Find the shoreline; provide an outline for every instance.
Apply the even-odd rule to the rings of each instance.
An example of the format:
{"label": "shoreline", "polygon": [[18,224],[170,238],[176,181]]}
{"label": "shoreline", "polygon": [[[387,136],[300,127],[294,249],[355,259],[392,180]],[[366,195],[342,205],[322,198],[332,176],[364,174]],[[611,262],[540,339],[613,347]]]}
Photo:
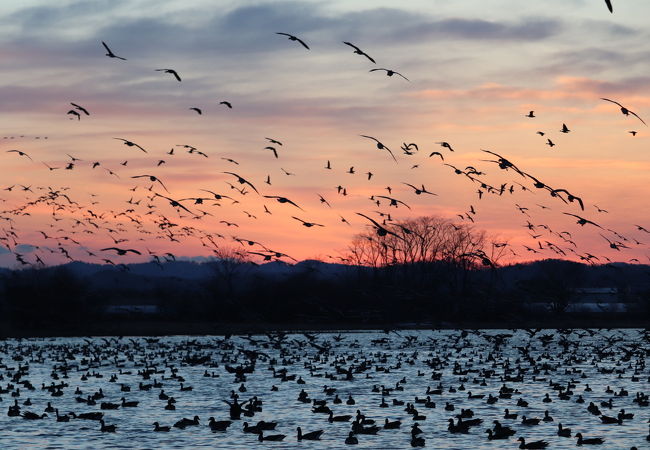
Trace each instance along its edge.
{"label": "shoreline", "polygon": [[501,322],[468,320],[431,322],[369,323],[321,322],[281,323],[259,322],[233,322],[229,323],[211,322],[128,319],[107,321],[90,324],[69,324],[54,326],[29,326],[8,321],[0,321],[0,338],[31,338],[109,336],[159,336],[192,335],[215,336],[246,334],[261,334],[275,332],[343,332],[385,330],[394,331],[448,329],[496,329],[531,328],[554,329],[577,328],[648,328],[650,324],[648,320],[637,317],[542,317],[534,319],[506,320]]}

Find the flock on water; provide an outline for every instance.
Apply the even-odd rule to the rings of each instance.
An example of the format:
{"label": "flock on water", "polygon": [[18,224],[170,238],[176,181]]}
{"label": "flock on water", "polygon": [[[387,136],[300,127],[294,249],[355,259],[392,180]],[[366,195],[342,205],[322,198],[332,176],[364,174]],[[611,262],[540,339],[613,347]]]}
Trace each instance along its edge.
{"label": "flock on water", "polygon": [[[27,164],[41,165],[41,170],[63,174],[68,171],[95,171],[97,179],[108,180],[126,196],[122,207],[108,206],[101,196],[85,186],[48,186],[41,184],[35,171],[33,184],[17,183],[1,186],[6,198],[0,198],[0,245],[13,254],[18,267],[38,267],[75,260],[113,265],[129,270],[118,256],[145,257],[157,264],[175,259],[174,250],[190,240],[201,245],[207,253],[220,255],[223,248],[232,244],[239,256],[266,261],[296,261],[287,251],[238,233],[243,221],[259,230],[266,217],[276,213],[289,220],[289,225],[315,233],[334,224],[367,225],[376,231],[377,239],[389,235],[404,240],[403,233],[395,234],[395,227],[412,236],[418,237],[392,217],[398,211],[409,215],[411,200],[436,199],[439,194],[414,172],[413,179],[397,179],[387,186],[376,169],[358,169],[361,164],[336,168],[336,161],[322,159],[323,180],[337,170],[342,175],[330,185],[315,189],[309,204],[292,198],[270,172],[260,180],[248,174],[247,167],[234,158],[220,155],[213,184],[196,187],[192,195],[176,195],[189,187],[166,182],[165,176],[179,158],[197,158],[207,164],[214,164],[215,156],[188,143],[176,144],[164,152],[129,137],[112,136],[128,149],[118,167],[82,155],[66,153],[58,159],[49,153],[46,160],[23,148],[6,148],[6,158],[20,158]],[[367,140],[379,151],[376,158],[386,158],[397,164],[407,162],[414,169],[426,164],[450,171],[463,179],[476,194],[476,203],[468,205],[456,214],[458,226],[471,226],[481,214],[479,204],[487,195],[518,198],[513,209],[523,215],[522,231],[529,231],[530,244],[492,243],[511,258],[538,257],[570,258],[593,264],[611,262],[610,258],[591,249],[581,248],[571,231],[553,229],[541,220],[533,220],[533,213],[565,215],[575,219],[578,225],[598,228],[603,249],[620,251],[646,248],[642,239],[649,230],[643,225],[631,225],[626,229],[615,229],[601,224],[609,211],[592,203],[581,193],[547,182],[506,155],[490,150],[482,150],[487,158],[480,161],[493,164],[501,170],[488,174],[472,165],[463,167],[453,160],[459,150],[454,144],[440,139],[431,143],[437,149],[419,153],[424,144],[404,142],[398,149],[383,136],[359,133],[358,138]],[[289,145],[284,137],[260,137],[260,159],[267,155],[269,171],[272,163],[285,160]],[[354,42],[340,41],[370,66],[369,73],[379,72],[408,83],[414,80],[396,70],[377,66],[378,55],[370,55]],[[82,128],[86,120],[93,120],[93,106],[70,101],[66,114]],[[129,50],[113,49],[106,41],[101,41],[106,57],[117,61],[108,69],[118,71],[132,59],[121,56]],[[295,58],[300,58],[300,51],[317,52],[317,48],[298,36],[280,30],[277,35],[288,39],[296,48]],[[336,205],[365,196],[369,210],[336,210]],[[182,84],[185,75],[163,64],[151,70]],[[642,117],[617,100],[603,97],[602,101],[618,105],[621,113],[646,125]],[[487,251],[463,254],[483,266],[495,266]],[[345,182],[359,176],[368,184],[362,190],[372,195],[359,194]],[[562,142],[547,130],[538,130],[550,148],[561,147]],[[187,110],[202,116],[211,111],[209,105],[188,105]],[[230,101],[215,98],[214,103],[228,111],[238,107]],[[522,205],[522,196],[538,195],[535,205]],[[556,131],[566,135],[575,131],[564,122]],[[279,172],[281,178],[297,175],[283,166]],[[154,242],[166,244],[167,250],[150,250]],[[343,255],[325,255],[329,259],[351,262]],[[555,202],[554,207],[539,203],[539,196]],[[535,120],[540,115],[530,110],[525,120]],[[224,210],[241,218],[223,217]],[[639,258],[628,258],[626,262],[639,263]],[[638,130],[625,130],[634,138]],[[607,8],[613,13],[612,3],[606,0]],[[560,206],[570,211],[559,211]]]}
{"label": "flock on water", "polygon": [[132,439],[136,447],[146,435],[173,435],[175,440],[207,438],[206,445],[254,446],[258,443],[320,441],[329,448],[357,445],[388,448],[452,445],[461,448],[499,447],[529,449],[603,444],[608,448],[642,448],[648,445],[650,375],[646,366],[650,336],[649,330],[573,329],[548,330],[528,329],[521,330],[393,331],[358,333],[277,333],[215,337],[52,339],[6,340],[0,343],[0,405],[4,405],[0,428],[10,444],[23,433],[38,430],[50,436],[64,436],[74,430],[87,438],[104,433]]}

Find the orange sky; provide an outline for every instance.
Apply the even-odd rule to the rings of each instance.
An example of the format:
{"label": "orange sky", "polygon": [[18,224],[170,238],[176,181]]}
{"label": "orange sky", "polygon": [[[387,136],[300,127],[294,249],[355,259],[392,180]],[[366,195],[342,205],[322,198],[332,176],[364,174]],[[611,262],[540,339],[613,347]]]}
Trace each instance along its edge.
{"label": "orange sky", "polygon": [[[541,251],[525,227],[526,222],[572,233],[577,249],[539,227],[540,240],[618,261],[648,261],[648,234],[635,228],[635,223],[650,230],[648,127],[600,97],[615,99],[645,118],[650,118],[650,79],[647,75],[648,39],[644,21],[650,6],[641,0],[624,2],[610,15],[602,1],[550,1],[541,6],[503,1],[413,2],[397,7],[390,2],[224,2],[221,9],[208,2],[159,2],[155,10],[144,1],[57,2],[33,1],[0,7],[2,50],[2,83],[1,188],[16,187],[0,191],[0,235],[6,245],[33,263],[37,254],[48,264],[65,262],[56,248],[60,243],[74,258],[91,262],[148,260],[147,251],[191,257],[212,255],[199,238],[219,234],[218,245],[239,246],[231,236],[254,240],[297,259],[337,256],[366,224],[356,211],[378,218],[378,210],[396,219],[433,214],[455,218],[475,207],[475,227],[511,244],[508,261],[559,256],[547,248]],[[585,201],[585,211],[533,188],[530,180],[499,169],[481,149],[493,150],[553,188],[565,188]],[[440,150],[446,162],[462,169],[470,165],[485,173],[480,179],[493,186],[518,182],[533,190],[477,197],[479,186],[428,154]],[[163,199],[147,200],[152,191],[176,199],[206,196],[205,188],[237,199],[183,205],[201,216],[200,209],[210,214],[198,219],[180,214]],[[17,214],[14,209],[46,193],[48,188],[70,187],[64,192],[79,205],[56,213],[39,205]],[[236,180],[223,171],[235,172],[253,183],[262,194],[288,197],[305,211],[251,192],[243,196],[225,184]],[[177,242],[169,241],[154,222],[161,216],[193,230]],[[110,235],[124,240],[118,247],[139,249],[143,257],[119,257],[97,249],[114,245]],[[388,194],[386,186],[412,209],[374,205],[369,196]],[[91,111],[79,120],[66,114],[72,101]],[[374,136],[395,152],[396,162],[361,134]],[[604,227],[580,226],[562,212],[578,214]],[[377,61],[375,65],[341,42],[352,41]],[[280,140],[278,160],[266,147],[265,136]],[[169,194],[156,184],[131,176],[153,174],[169,188]],[[278,30],[300,36],[311,50],[276,34]],[[403,182],[424,186],[438,196],[417,195]],[[389,68],[404,74],[410,81],[376,72],[372,68]],[[124,145],[113,137],[125,138],[146,148],[148,154]],[[413,142],[420,147],[414,155],[404,155],[399,146]],[[15,267],[15,256],[2,250],[0,264]],[[102,39],[126,62],[106,57]],[[602,235],[631,248],[614,251]],[[290,216],[325,225],[307,229]],[[81,159],[72,170],[64,170],[70,154]],[[192,145],[209,157],[189,153],[179,144]],[[174,68],[183,82],[155,69]],[[336,194],[338,185],[346,187],[347,196]],[[449,141],[455,152],[435,144]],[[559,133],[564,122],[572,132]],[[26,152],[33,160],[7,150]],[[526,217],[514,204],[528,208]],[[218,103],[230,100],[233,110]],[[322,194],[332,207],[319,203]],[[80,245],[61,239],[72,236]],[[40,231],[59,239],[44,239]],[[139,227],[122,212],[142,223]],[[188,108],[202,108],[202,116]],[[524,117],[532,109],[537,118]],[[540,250],[535,255],[523,245]],[[548,137],[557,145],[544,145]]]}

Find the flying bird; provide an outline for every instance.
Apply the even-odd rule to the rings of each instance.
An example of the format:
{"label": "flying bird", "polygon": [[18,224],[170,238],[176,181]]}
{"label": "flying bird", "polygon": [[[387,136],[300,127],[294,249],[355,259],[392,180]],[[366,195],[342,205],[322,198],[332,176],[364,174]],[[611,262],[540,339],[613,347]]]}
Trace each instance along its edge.
{"label": "flying bird", "polygon": [[148,153],[145,149],[131,141],[121,138],[114,138],[114,139],[123,141],[124,145],[131,147],[135,146],[136,147],[143,151],[144,153]]}
{"label": "flying bird", "polygon": [[226,101],[222,101],[218,103],[226,106],[230,109],[232,109],[232,104],[230,102]]}
{"label": "flying bird", "polygon": [[155,176],[146,174],[144,175],[132,176],[131,178],[137,179],[138,178],[147,178],[152,182],[158,182],[165,190],[165,191],[169,192],[165,185],[164,185],[160,179]]}
{"label": "flying bird", "polygon": [[[613,100],[605,98],[601,98],[602,100],[610,102],[615,104],[619,106],[622,114],[627,116],[631,114],[638,118],[643,124],[647,126],[646,122],[634,112],[628,109],[619,103]],[[633,135],[635,134],[637,133],[633,133]]]}
{"label": "flying bird", "polygon": [[20,156],[25,156],[31,160],[32,161],[34,160],[26,153],[19,150],[9,150],[6,152],[11,153],[16,153]]}
{"label": "flying bird", "polygon": [[177,80],[177,81],[181,82],[181,79],[176,70],[172,69],[154,69],[157,71],[163,71],[161,72],[172,74]]}
{"label": "flying bird", "polygon": [[376,143],[377,148],[381,150],[385,150],[389,152],[394,161],[397,162],[397,161],[391,150],[387,147],[381,142],[377,139],[371,136],[365,135],[359,135],[362,137],[370,139],[375,141]]}
{"label": "flying bird", "polygon": [[376,63],[374,59],[370,57],[370,56],[355,45],[349,42],[343,41],[344,44],[349,46],[353,48],[354,49],[354,53],[359,55],[364,56],[373,63]]}
{"label": "flying bird", "polygon": [[230,172],[223,172],[221,173],[229,174],[236,177],[238,182],[241,184],[246,184],[250,186],[255,192],[259,194],[258,190],[256,189],[254,185],[242,177],[234,173]]}
{"label": "flying bird", "polygon": [[265,198],[271,198],[275,199],[280,203],[288,203],[296,207],[301,210],[303,210],[302,208],[292,201],[285,197],[278,196],[274,196],[264,195]]}
{"label": "flying bird", "polygon": [[200,108],[194,107],[192,107],[188,109],[196,111],[199,115],[202,115],[202,110]]}
{"label": "flying bird", "polygon": [[107,52],[106,55],[107,56],[111,58],[116,58],[122,60],[126,60],[126,58],[121,57],[114,54],[104,41],[102,41],[102,44],[105,48]]}
{"label": "flying bird", "polygon": [[534,115],[534,111],[531,110],[527,115],[524,116],[530,118],[535,118],[536,116]]}
{"label": "flying bird", "polygon": [[79,112],[78,112],[74,110],[70,110],[65,114],[72,115],[76,116],[78,120],[80,120],[80,116]]}
{"label": "flying bird", "polygon": [[406,80],[410,82],[410,80],[400,73],[399,72],[388,69],[382,68],[375,68],[377,69],[373,69],[369,70],[369,72],[380,71],[385,71],[387,76],[391,77],[394,75],[398,75]]}
{"label": "flying bird", "polygon": [[90,115],[87,109],[75,103],[71,103],[73,102],[69,103],[76,109],[83,112],[84,114],[88,116]]}
{"label": "flying bird", "polygon": [[137,250],[131,249],[122,249],[115,247],[111,247],[109,248],[104,248],[100,250],[103,251],[107,251],[112,250],[116,251],[118,255],[122,256],[127,254],[129,252],[139,255],[142,253]]}
{"label": "flying bird", "polygon": [[273,153],[276,159],[278,158],[278,154],[276,149],[275,148],[271,146],[268,146],[263,149],[271,150]]}
{"label": "flying bird", "polygon": [[278,140],[266,137],[264,138],[273,144],[276,144],[281,146],[283,145],[282,142],[278,141]]}
{"label": "flying bird", "polygon": [[304,47],[308,50],[310,49],[308,45],[303,41],[297,37],[293,35],[286,33],[280,32],[276,32],[276,34],[281,35],[287,36],[291,41],[296,41],[298,42]]}
{"label": "flying bird", "polygon": [[572,216],[578,219],[576,223],[582,226],[586,224],[590,224],[602,229],[602,227],[594,222],[591,221],[580,216],[574,214],[563,212],[563,214],[567,215]]}
{"label": "flying bird", "polygon": [[308,228],[315,226],[325,227],[324,226],[324,225],[316,223],[308,222],[305,221],[297,217],[293,216],[290,216],[294,219],[301,222],[303,226],[307,227]]}
{"label": "flying bird", "polygon": [[373,219],[361,213],[356,212],[356,214],[368,220],[374,225],[376,232],[378,236],[383,237],[389,234],[394,236],[400,239],[404,239],[398,235],[387,229],[382,226]]}

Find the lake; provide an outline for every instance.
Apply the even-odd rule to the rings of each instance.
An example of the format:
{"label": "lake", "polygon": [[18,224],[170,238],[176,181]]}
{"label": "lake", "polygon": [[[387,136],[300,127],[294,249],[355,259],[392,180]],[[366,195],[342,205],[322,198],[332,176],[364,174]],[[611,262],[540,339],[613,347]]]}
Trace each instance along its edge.
{"label": "lake", "polygon": [[[527,442],[545,440],[550,448],[575,448],[578,434],[604,440],[603,448],[646,448],[650,410],[645,399],[638,402],[637,393],[649,394],[649,374],[645,362],[650,350],[648,331],[635,329],[577,330],[417,330],[344,332],[202,337],[196,336],[21,339],[0,341],[0,440],[5,448],[83,449],[88,448],[251,448],[255,446],[285,448],[354,448],[345,443],[358,412],[380,428],[375,435],[356,433],[359,448],[411,448],[412,427],[417,421],[426,448],[518,448],[520,436]],[[257,396],[257,408],[231,423],[226,431],[211,431],[207,420],[228,421],[234,394],[242,404]],[[252,426],[261,421],[278,423],[274,430],[263,431],[263,436],[286,434],[282,442],[259,442],[258,434],[243,432],[244,422]],[[514,430],[514,435],[504,440],[488,440],[487,428],[494,430],[494,420]],[[71,416],[101,411],[106,425],[118,427],[114,433],[100,432],[101,423]],[[42,415],[49,403],[70,421],[58,422],[54,411],[38,421],[22,418],[26,411]],[[322,400],[335,416],[353,416],[349,421],[329,421],[326,412],[312,412],[315,400]],[[323,430],[319,441],[297,441],[297,426],[305,433]],[[199,424],[180,429],[172,426],[181,419],[199,416]],[[525,425],[521,417],[543,419],[546,411],[553,420]],[[621,409],[628,414],[617,423],[604,424],[601,415],[617,420]],[[164,409],[169,402],[160,398],[162,392],[176,400],[175,410]],[[572,430],[570,438],[557,436],[559,423]],[[398,429],[383,429],[385,420],[402,422]],[[155,432],[153,422],[172,427],[170,432]],[[420,418],[405,410],[407,403],[413,403]],[[101,409],[101,403],[116,403],[117,409]],[[472,410],[463,419],[458,425],[460,410]],[[122,407],[121,397],[138,406]],[[503,418],[506,407],[517,419]],[[587,411],[592,401],[601,414]],[[7,414],[17,401],[19,407],[11,417]],[[467,426],[468,421],[482,419],[479,425]],[[304,389],[309,400],[297,400]],[[450,417],[454,419],[453,433],[448,428]],[[345,404],[351,395],[355,405]]]}

